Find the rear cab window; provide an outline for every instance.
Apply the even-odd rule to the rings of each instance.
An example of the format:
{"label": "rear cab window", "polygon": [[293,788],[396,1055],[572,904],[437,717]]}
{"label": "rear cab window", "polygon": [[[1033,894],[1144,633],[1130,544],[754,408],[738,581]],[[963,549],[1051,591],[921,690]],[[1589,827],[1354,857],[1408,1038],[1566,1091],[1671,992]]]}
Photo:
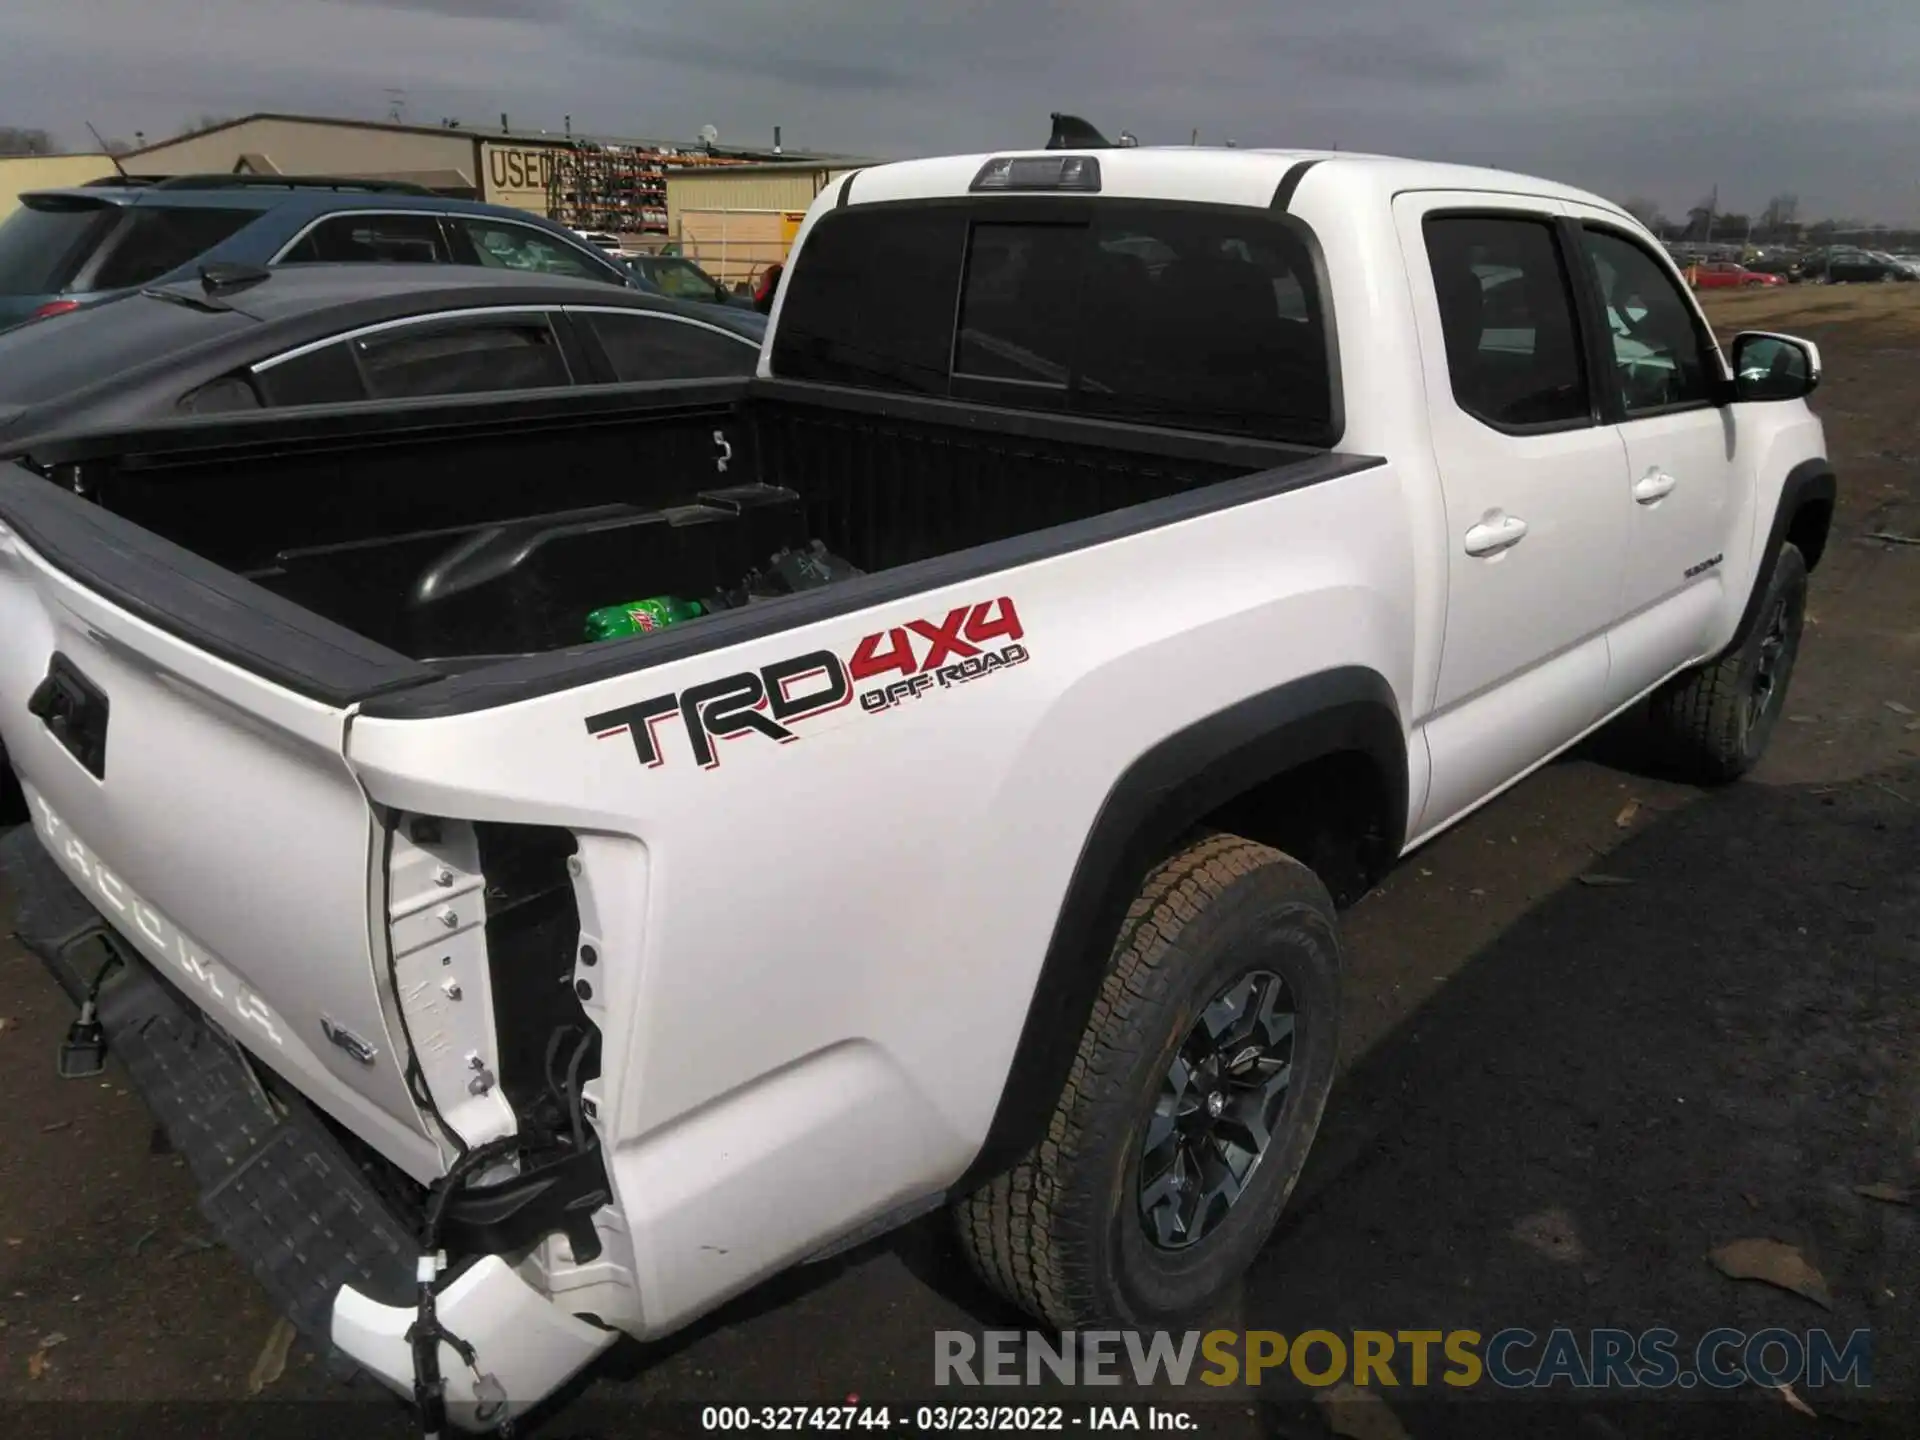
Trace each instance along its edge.
{"label": "rear cab window", "polygon": [[819,219],[793,275],[774,339],[772,371],[779,376],[1319,444],[1332,443],[1338,424],[1326,312],[1308,232],[1292,217],[1228,206],[1170,205],[1120,199],[993,199],[971,202],[850,207]]}

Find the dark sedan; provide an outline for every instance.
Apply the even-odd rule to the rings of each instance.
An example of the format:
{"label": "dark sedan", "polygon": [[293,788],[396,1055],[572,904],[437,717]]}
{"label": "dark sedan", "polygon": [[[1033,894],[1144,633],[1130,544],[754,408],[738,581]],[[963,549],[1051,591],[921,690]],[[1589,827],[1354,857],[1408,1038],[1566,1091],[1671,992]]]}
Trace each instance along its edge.
{"label": "dark sedan", "polygon": [[199,280],[140,290],[81,310],[0,332],[0,452],[14,451],[27,436],[58,430],[144,424],[173,417],[282,406],[378,402],[406,398],[703,377],[745,376],[754,372],[766,321],[750,311],[685,304],[569,277],[447,266],[331,264],[275,267],[210,267]]}
{"label": "dark sedan", "polygon": [[1916,276],[1905,267],[1896,262],[1864,251],[1852,250],[1835,250],[1826,256],[1814,278],[1825,283],[1903,283],[1915,281]]}

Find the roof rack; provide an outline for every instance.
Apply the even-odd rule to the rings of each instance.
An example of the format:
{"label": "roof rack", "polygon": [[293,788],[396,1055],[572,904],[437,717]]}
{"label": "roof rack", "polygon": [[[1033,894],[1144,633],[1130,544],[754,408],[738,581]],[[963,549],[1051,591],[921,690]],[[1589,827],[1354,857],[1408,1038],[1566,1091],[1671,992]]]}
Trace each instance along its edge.
{"label": "roof rack", "polygon": [[425,186],[403,181],[311,175],[269,175],[214,173],[177,175],[154,181],[135,181],[160,190],[285,189],[321,189],[411,195],[437,198],[437,192]]}

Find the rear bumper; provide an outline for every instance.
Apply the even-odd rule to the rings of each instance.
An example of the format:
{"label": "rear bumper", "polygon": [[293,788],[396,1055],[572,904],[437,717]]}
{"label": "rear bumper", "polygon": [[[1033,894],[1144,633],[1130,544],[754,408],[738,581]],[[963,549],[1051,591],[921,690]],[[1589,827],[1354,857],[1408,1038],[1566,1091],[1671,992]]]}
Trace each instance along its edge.
{"label": "rear bumper", "polygon": [[[174,991],[105,921],[47,853],[31,825],[0,832],[0,885],[11,904],[14,931],[77,1005],[110,957],[122,960],[101,991],[99,1011],[107,1042],[202,1189],[198,1205],[220,1240],[244,1262],[305,1338],[346,1372],[360,1366],[404,1397],[412,1396],[412,1358],[404,1333],[414,1320],[415,1228],[374,1189],[361,1167],[313,1112],[283,1090],[275,1107],[241,1048]],[[443,1324],[477,1348],[474,1371],[442,1345],[450,1419],[464,1428],[486,1428],[536,1405],[596,1357],[617,1337],[563,1312],[499,1258],[489,1255],[448,1283],[436,1303]],[[492,1377],[487,1393],[507,1398],[507,1414],[476,1409],[475,1375]]]}

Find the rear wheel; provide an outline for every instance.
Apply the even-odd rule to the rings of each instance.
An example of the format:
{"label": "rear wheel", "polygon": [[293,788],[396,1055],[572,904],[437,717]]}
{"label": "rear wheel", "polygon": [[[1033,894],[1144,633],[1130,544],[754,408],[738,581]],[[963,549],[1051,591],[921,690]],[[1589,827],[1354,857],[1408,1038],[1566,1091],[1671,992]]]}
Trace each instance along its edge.
{"label": "rear wheel", "polygon": [[1042,1141],[1016,1166],[959,1203],[959,1234],[979,1275],[1002,1296],[1060,1330],[1100,1324],[1149,1329],[1202,1311],[1230,1287],[1266,1242],[1300,1171],[1324,1110],[1337,1055],[1339,951],[1334,906],[1319,878],[1290,856],[1237,837],[1215,833],[1185,848],[1153,870],[1121,929],[1100,994]]}
{"label": "rear wheel", "polygon": [[1717,662],[1673,678],[1654,695],[1650,715],[1665,757],[1689,778],[1701,783],[1722,783],[1739,778],[1759,762],[1782,711],[1804,625],[1807,574],[1802,552],[1790,544],[1782,546],[1760,606],[1758,622],[1743,644]]}

